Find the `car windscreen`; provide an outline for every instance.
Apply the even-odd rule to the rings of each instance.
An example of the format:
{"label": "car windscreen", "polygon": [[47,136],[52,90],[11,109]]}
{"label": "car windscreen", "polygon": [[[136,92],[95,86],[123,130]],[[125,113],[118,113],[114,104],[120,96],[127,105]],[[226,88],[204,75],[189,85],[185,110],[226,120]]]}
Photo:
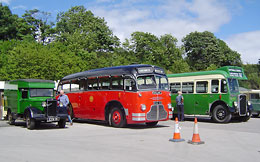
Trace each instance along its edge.
{"label": "car windscreen", "polygon": [[53,97],[53,89],[30,89],[30,97]]}

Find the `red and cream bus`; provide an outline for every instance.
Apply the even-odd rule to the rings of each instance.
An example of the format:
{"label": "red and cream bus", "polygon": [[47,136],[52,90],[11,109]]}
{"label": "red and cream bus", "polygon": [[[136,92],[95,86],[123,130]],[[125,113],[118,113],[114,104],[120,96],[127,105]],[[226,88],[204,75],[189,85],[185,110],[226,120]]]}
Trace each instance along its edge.
{"label": "red and cream bus", "polygon": [[77,73],[66,76],[59,81],[58,90],[64,90],[70,101],[70,115],[74,118],[101,120],[107,121],[111,126],[118,127],[123,127],[127,124],[145,123],[149,126],[155,126],[160,121],[164,121],[172,118],[172,109],[168,80],[162,68],[150,65],[135,64],[133,65],[121,66],[97,69]]}

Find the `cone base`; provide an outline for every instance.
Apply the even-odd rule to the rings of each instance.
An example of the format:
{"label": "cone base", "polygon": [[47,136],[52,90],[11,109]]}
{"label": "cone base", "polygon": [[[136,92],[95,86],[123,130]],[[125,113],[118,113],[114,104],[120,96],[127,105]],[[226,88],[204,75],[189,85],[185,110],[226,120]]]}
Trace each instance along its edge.
{"label": "cone base", "polygon": [[186,140],[182,139],[169,139],[169,141],[174,142],[182,142]]}
{"label": "cone base", "polygon": [[203,141],[198,142],[194,142],[191,140],[189,140],[188,143],[191,144],[196,145],[205,144],[205,142]]}

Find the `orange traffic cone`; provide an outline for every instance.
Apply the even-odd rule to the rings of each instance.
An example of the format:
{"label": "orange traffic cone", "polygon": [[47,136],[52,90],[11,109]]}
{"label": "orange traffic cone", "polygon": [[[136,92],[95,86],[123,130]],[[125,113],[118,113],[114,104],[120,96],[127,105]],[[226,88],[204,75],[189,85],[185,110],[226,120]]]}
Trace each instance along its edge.
{"label": "orange traffic cone", "polygon": [[195,118],[194,125],[193,135],[192,140],[189,140],[188,143],[193,144],[204,144],[205,142],[200,140],[200,138],[198,130],[197,118]]}
{"label": "orange traffic cone", "polygon": [[178,121],[178,118],[175,118],[175,128],[174,132],[173,137],[172,139],[169,139],[169,141],[176,142],[186,141],[183,139],[181,139],[180,133],[180,129]]}

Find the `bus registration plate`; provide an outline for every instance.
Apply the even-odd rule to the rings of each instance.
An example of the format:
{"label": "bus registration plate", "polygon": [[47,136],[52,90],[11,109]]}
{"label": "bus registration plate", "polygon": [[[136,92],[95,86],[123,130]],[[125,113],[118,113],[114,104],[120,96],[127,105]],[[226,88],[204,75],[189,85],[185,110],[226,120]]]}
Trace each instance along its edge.
{"label": "bus registration plate", "polygon": [[51,116],[47,118],[47,122],[49,122],[58,121],[59,119],[59,117],[55,117]]}

